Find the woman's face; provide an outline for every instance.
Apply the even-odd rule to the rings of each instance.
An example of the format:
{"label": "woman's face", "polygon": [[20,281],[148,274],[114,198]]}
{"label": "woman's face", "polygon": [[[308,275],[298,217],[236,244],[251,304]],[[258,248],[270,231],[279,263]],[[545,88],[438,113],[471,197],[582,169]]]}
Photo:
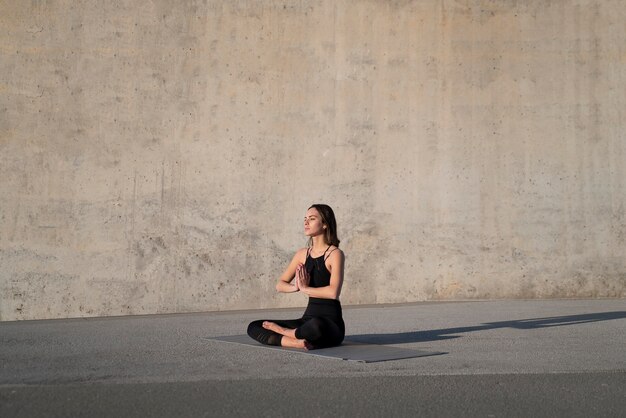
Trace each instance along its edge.
{"label": "woman's face", "polygon": [[320,215],[316,208],[310,208],[307,212],[304,219],[304,227],[305,235],[310,236],[310,237],[319,235],[324,233],[324,226]]}

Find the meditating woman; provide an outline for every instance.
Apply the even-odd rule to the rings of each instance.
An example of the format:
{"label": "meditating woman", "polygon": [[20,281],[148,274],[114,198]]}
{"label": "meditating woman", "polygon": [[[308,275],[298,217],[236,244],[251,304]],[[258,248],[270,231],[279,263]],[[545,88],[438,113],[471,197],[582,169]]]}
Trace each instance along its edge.
{"label": "meditating woman", "polygon": [[250,337],[264,344],[309,349],[322,348],[340,345],[344,338],[345,330],[339,297],[343,281],[344,263],[344,253],[338,248],[340,241],[337,236],[336,220],[332,209],[326,204],[314,204],[307,211],[304,220],[304,232],[309,238],[308,247],[298,250],[289,265],[280,277],[276,286],[277,291],[285,293],[302,292],[309,296],[308,305],[301,319],[287,320],[258,320],[249,324],[247,332]]}

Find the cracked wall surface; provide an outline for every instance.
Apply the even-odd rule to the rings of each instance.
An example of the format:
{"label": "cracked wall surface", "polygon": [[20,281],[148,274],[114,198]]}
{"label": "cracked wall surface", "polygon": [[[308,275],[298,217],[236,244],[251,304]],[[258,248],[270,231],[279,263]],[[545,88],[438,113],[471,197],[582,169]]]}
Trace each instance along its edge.
{"label": "cracked wall surface", "polygon": [[52,318],[304,306],[303,295],[276,295],[273,285],[297,248],[306,245],[300,222],[310,203],[327,202],[335,209],[347,262],[343,304],[389,303],[428,300],[526,298],[626,297],[626,139],[625,135],[626,7],[621,0],[566,0],[232,1],[102,1],[0,1],[0,320]]}

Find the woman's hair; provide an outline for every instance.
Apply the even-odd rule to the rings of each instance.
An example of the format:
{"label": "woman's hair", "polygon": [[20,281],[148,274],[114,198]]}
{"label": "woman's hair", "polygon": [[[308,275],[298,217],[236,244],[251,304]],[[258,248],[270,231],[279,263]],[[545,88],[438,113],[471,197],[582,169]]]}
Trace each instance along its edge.
{"label": "woman's hair", "polygon": [[[321,217],[322,222],[326,227],[324,236],[327,244],[332,245],[339,247],[340,240],[337,235],[337,225],[334,213],[331,207],[325,204],[314,204],[309,207],[309,209],[314,208],[317,210]],[[312,245],[312,239],[309,239],[309,246]]]}

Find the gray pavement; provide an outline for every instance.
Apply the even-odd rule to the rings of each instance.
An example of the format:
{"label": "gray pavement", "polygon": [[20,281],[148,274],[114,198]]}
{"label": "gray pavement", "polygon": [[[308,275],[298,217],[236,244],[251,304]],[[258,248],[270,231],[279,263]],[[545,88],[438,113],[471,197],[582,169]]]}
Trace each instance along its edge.
{"label": "gray pavement", "polygon": [[363,364],[206,340],[200,337],[241,334],[253,318],[297,318],[303,309],[226,312],[0,323],[0,416],[310,416],[626,416],[626,300],[553,300],[426,303],[343,307],[348,337],[356,340],[446,353],[438,356]]}

